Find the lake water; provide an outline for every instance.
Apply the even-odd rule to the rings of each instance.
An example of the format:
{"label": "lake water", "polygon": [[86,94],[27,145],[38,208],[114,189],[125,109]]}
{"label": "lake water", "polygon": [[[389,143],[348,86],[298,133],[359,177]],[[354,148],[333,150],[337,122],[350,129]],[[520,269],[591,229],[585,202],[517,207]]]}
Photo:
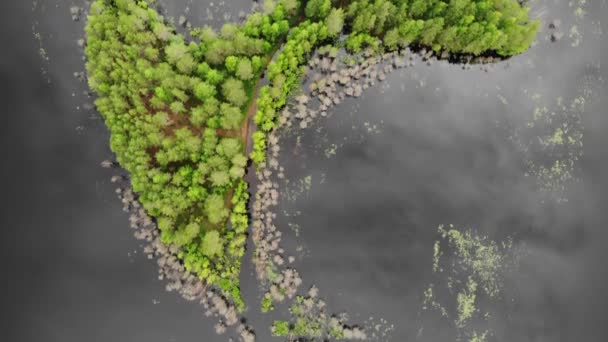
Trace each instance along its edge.
{"label": "lake water", "polygon": [[[277,225],[285,232],[284,243],[304,281],[304,288],[316,283],[332,312],[348,311],[353,323],[384,320],[396,327],[386,341],[413,341],[424,325],[421,341],[450,341],[451,331],[438,322],[419,318],[422,294],[432,278],[432,248],[439,223],[469,227],[498,241],[510,236],[523,251],[520,264],[505,280],[504,297],[513,301],[499,308],[491,327],[497,341],[605,341],[608,336],[604,322],[608,298],[603,289],[607,278],[605,238],[606,168],[606,86],[601,81],[608,73],[602,61],[608,60],[604,23],[598,24],[608,11],[604,0],[587,1],[585,20],[575,21],[574,8],[562,1],[533,1],[535,10],[546,22],[560,18],[564,39],[552,44],[546,37],[551,31],[544,24],[536,46],[520,56],[483,70],[436,62],[429,66],[418,60],[415,66],[392,72],[387,80],[365,91],[360,99],[347,99],[305,131],[285,132],[281,159],[289,184],[284,184]],[[106,130],[98,114],[84,106],[91,101],[82,93],[87,88],[71,74],[84,68],[76,41],[82,36],[82,21],[72,22],[67,1],[38,1],[35,11],[27,0],[5,3],[1,61],[2,91],[8,125],[2,125],[2,143],[6,156],[1,168],[6,185],[1,217],[2,252],[9,267],[5,308],[12,318],[6,332],[10,341],[227,341],[213,332],[214,319],[204,318],[202,308],[165,291],[163,282],[156,279],[156,264],[146,259],[132,235],[107,171],[99,167],[100,161],[111,157]],[[553,112],[560,95],[567,106],[579,95],[587,99],[582,121],[585,148],[576,182],[564,194],[569,201],[561,204],[540,195],[534,177],[526,177],[526,155],[516,143],[537,107],[547,106]],[[286,317],[284,307],[269,315],[259,314],[259,295],[249,259],[244,264],[243,289],[249,308],[245,316],[256,331],[259,341],[274,341],[267,329],[273,318]],[[195,24],[207,22],[209,1],[180,1],[164,1],[165,9],[177,18],[188,5],[188,18]],[[215,2],[212,23],[220,24],[227,9],[233,19],[250,8],[250,1]],[[41,44],[50,60],[42,61],[32,30],[41,34]],[[583,35],[578,47],[571,46],[577,37],[568,37],[574,24]]]}

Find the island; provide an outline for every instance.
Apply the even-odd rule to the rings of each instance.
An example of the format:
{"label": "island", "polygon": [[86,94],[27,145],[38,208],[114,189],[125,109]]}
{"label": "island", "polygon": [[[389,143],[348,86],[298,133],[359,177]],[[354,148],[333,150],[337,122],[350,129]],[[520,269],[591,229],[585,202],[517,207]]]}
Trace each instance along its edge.
{"label": "island", "polygon": [[[278,128],[281,112],[291,95],[301,86],[307,62],[319,48],[341,48],[353,56],[363,53],[380,53],[404,49],[423,50],[452,61],[467,57],[490,56],[494,58],[507,58],[528,50],[535,38],[539,23],[530,19],[526,5],[514,0],[292,0],[264,1],[263,10],[251,13],[242,23],[225,23],[218,32],[207,26],[192,29],[187,36],[180,33],[156,10],[154,0],[94,0],[91,6],[86,26],[86,64],[89,86],[98,95],[95,104],[110,132],[110,145],[118,164],[128,172],[133,191],[145,212],[158,227],[161,242],[173,251],[186,270],[220,292],[239,313],[246,308],[240,293],[239,277],[250,221],[248,172],[265,172],[270,134]],[[273,330],[276,335],[297,335],[306,333],[306,327],[276,321]],[[262,303],[262,311],[272,310],[272,300],[267,296]],[[273,273],[271,269],[261,281],[272,281]],[[331,332],[334,338],[345,337],[340,330]]]}

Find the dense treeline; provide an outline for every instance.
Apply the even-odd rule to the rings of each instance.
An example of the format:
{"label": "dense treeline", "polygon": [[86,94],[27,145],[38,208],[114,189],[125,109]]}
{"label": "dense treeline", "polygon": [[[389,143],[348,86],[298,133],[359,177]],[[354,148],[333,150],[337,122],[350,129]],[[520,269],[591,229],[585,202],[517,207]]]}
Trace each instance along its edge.
{"label": "dense treeline", "polygon": [[349,44],[355,50],[370,40],[370,35],[381,39],[387,48],[394,49],[412,44],[419,44],[430,47],[437,52],[442,51],[477,55],[490,51],[503,56],[511,56],[527,50],[537,34],[538,22],[529,20],[528,9],[513,0],[351,0],[346,12],[347,23],[352,33]]}
{"label": "dense treeline", "polygon": [[[534,39],[538,26],[537,22],[528,20],[528,9],[513,0],[358,0],[352,1],[310,0],[305,2],[304,13],[307,19],[292,30],[284,47],[276,61],[268,64],[268,77],[271,84],[261,89],[255,121],[261,131],[254,133],[252,159],[257,165],[265,160],[265,133],[273,129],[278,110],[284,106],[287,96],[294,86],[298,86],[301,68],[312,48],[325,40],[338,38],[346,24],[350,34],[344,45],[347,49],[356,53],[366,46],[377,49],[383,47],[390,50],[416,44],[432,47],[436,51],[478,55],[485,52],[494,52],[504,56],[510,56],[526,50]],[[336,6],[345,5],[346,10]]]}
{"label": "dense treeline", "polygon": [[[90,87],[100,96],[95,102],[111,133],[111,148],[116,154],[118,162],[130,173],[133,188],[147,212],[157,219],[163,243],[179,246],[186,266],[208,282],[219,286],[241,307],[238,285],[240,259],[243,254],[247,224],[246,202],[248,197],[247,184],[242,180],[247,163],[241,130],[252,91],[270,55],[289,28],[286,11],[279,5],[269,14],[255,13],[242,25],[225,24],[218,34],[207,26],[192,33],[199,41],[187,42],[165,23],[164,19],[144,1],[124,0],[97,0],[92,4],[86,29],[87,39],[86,53]],[[228,219],[232,223],[230,229],[225,226]]]}
{"label": "dense treeline", "polygon": [[252,160],[258,164],[264,161],[266,157],[266,141],[265,134],[274,128],[278,111],[285,105],[288,95],[292,90],[300,85],[300,77],[302,73],[302,65],[306,62],[306,58],[320,42],[324,41],[331,37],[324,23],[312,23],[307,20],[292,30],[283,49],[278,55],[276,59],[268,65],[268,77],[270,84],[261,88],[259,97],[257,101],[258,108],[254,118],[255,123],[261,130],[253,133],[254,149],[251,155]]}
{"label": "dense treeline", "polygon": [[343,29],[344,13],[342,9],[334,8],[330,0],[309,0],[304,7],[305,20],[297,25],[289,34],[283,48],[277,56],[275,61],[270,62],[267,69],[267,76],[270,84],[261,88],[257,104],[257,111],[254,117],[254,121],[261,130],[253,133],[253,151],[251,155],[252,160],[258,165],[266,160],[266,133],[270,132],[275,126],[278,111],[285,105],[288,96],[292,90],[300,86],[300,78],[303,72],[303,66],[317,46],[330,40],[336,40]]}
{"label": "dense treeline", "polygon": [[[311,0],[302,2],[295,0],[264,1],[265,11],[252,13],[243,24],[225,24],[218,33],[208,26],[191,31],[194,40],[187,42],[146,1],[126,0],[94,0],[86,27],[87,39],[86,55],[90,86],[99,96],[95,103],[111,133],[110,143],[119,163],[129,172],[133,188],[145,210],[157,220],[163,243],[177,246],[187,268],[209,283],[217,286],[242,309],[238,281],[248,222],[246,203],[248,199],[247,184],[243,178],[250,157],[259,167],[266,159],[266,134],[274,129],[280,109],[284,106],[291,91],[299,87],[304,64],[319,45],[339,39],[345,25],[351,33],[345,44],[348,49],[356,51],[367,45],[392,49],[414,43],[431,46],[436,50],[477,54],[490,50],[506,56],[521,52],[530,45],[537,25],[528,21],[527,10],[512,0],[364,0],[351,1]],[[246,117],[252,103],[255,87],[265,71],[270,84],[260,89],[254,121],[258,129],[252,136],[254,149],[249,157],[245,156]],[[283,44],[274,61],[270,60],[274,53]]]}

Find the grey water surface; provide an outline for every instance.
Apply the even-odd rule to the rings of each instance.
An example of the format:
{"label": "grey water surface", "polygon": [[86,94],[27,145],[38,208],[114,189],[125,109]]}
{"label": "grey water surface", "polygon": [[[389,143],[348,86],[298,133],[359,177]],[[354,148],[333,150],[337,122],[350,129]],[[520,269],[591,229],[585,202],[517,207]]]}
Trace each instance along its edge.
{"label": "grey water surface", "polygon": [[[486,73],[476,66],[469,70],[440,61],[428,66],[418,60],[416,66],[393,72],[386,81],[366,90],[361,98],[346,100],[304,132],[285,132],[281,157],[289,182],[283,188],[286,193],[299,193],[293,201],[284,196],[278,210],[278,226],[285,234],[284,243],[304,281],[303,289],[316,283],[332,312],[347,311],[353,323],[384,319],[396,327],[385,341],[454,341],[453,332],[440,322],[419,317],[422,293],[431,279],[432,248],[438,224],[464,225],[498,240],[511,236],[525,251],[518,268],[505,279],[505,298],[513,300],[491,321],[495,341],[608,341],[608,318],[606,225],[608,157],[606,80],[607,40],[597,29],[608,30],[603,20],[608,10],[605,0],[587,1],[587,17],[577,25],[584,36],[579,47],[572,47],[568,32],[576,20],[567,1],[533,1],[534,11],[546,22],[559,18],[566,37],[555,43],[548,42],[546,24],[539,34],[538,43],[525,54],[497,64]],[[111,172],[99,167],[99,161],[113,157],[108,147],[108,133],[86,94],[86,86],[72,75],[83,70],[82,54],[75,41],[82,37],[83,21],[72,22],[68,7],[81,1],[25,1],[7,0],[0,3],[2,17],[0,71],[5,124],[1,125],[3,198],[0,219],[0,252],[3,257],[2,328],[5,341],[226,341],[228,336],[217,336],[212,328],[216,319],[204,317],[202,307],[165,291],[163,282],[157,279],[156,263],[145,258],[110,183]],[[568,104],[586,89],[590,89],[584,115],[584,155],[580,163],[580,181],[567,188],[568,203],[557,203],[542,196],[532,178],[525,175],[524,153],[512,142],[513,131],[524,127],[536,105],[527,94],[539,94],[548,107],[561,95]],[[225,10],[231,13],[230,21],[252,6],[247,0],[215,2],[212,21],[207,16],[210,1],[163,1],[168,13],[177,18],[189,6],[188,19],[194,24],[221,24]],[[281,340],[270,336],[268,327],[274,318],[286,318],[284,306],[271,315],[259,314],[259,290],[248,258],[244,261],[243,289],[249,308],[245,315],[261,342]],[[310,190],[298,190],[310,175]],[[44,47],[49,61],[40,58],[39,47]]]}

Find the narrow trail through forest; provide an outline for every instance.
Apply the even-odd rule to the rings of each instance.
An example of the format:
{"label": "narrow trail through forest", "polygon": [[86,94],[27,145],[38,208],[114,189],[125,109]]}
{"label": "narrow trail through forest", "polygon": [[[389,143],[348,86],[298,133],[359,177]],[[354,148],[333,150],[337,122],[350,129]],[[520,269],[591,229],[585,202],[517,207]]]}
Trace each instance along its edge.
{"label": "narrow trail through forest", "polygon": [[[268,69],[268,66],[287,41],[287,36],[283,39],[285,40],[280,42],[268,56],[263,68],[264,72],[259,78],[256,85],[251,102],[247,110],[245,118],[240,130],[240,137],[245,145],[245,155],[249,156],[253,146],[252,135],[257,127],[252,121],[257,109],[257,102],[260,90],[266,77],[266,73]],[[304,16],[300,14],[295,21],[295,23],[292,27],[296,27],[305,20]]]}
{"label": "narrow trail through forest", "polygon": [[261,76],[258,80],[255,89],[253,93],[253,97],[251,102],[246,113],[246,116],[240,130],[240,137],[243,142],[245,146],[245,155],[247,156],[250,154],[253,143],[251,138],[255,130],[256,126],[253,122],[253,117],[257,110],[257,99],[265,77]]}

